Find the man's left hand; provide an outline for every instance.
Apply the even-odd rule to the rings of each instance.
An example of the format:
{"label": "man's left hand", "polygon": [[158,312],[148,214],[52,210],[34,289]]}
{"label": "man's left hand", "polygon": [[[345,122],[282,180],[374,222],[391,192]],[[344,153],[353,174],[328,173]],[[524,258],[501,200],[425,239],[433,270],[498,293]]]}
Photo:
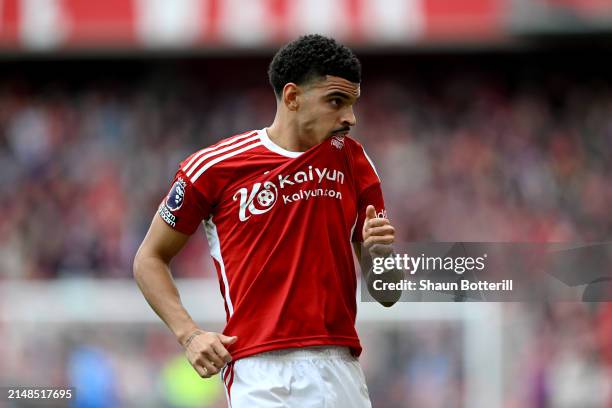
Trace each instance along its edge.
{"label": "man's left hand", "polygon": [[393,249],[391,245],[395,240],[395,229],[387,218],[378,218],[376,212],[374,205],[368,205],[366,209],[366,217],[363,225],[363,229],[362,233],[363,237],[363,244],[373,258],[378,257],[385,257],[392,253]]}

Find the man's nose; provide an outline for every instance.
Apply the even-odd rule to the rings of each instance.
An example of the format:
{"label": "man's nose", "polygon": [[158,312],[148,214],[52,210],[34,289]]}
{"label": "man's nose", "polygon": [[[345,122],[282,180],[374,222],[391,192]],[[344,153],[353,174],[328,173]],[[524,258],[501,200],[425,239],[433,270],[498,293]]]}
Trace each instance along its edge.
{"label": "man's nose", "polygon": [[356,125],[356,118],[352,108],[348,108],[344,113],[342,119],[342,123],[343,125],[354,126]]}

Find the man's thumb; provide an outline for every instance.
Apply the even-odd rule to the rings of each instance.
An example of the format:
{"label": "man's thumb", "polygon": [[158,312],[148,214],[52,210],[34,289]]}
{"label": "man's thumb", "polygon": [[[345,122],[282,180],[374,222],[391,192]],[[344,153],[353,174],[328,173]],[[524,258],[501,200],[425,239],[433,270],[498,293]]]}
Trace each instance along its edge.
{"label": "man's thumb", "polygon": [[366,209],[366,219],[373,219],[377,217],[375,207],[372,205],[368,205]]}
{"label": "man's thumb", "polygon": [[224,344],[228,344],[227,345],[235,343],[236,339],[237,341],[237,336],[226,336],[222,334],[219,334],[220,341]]}

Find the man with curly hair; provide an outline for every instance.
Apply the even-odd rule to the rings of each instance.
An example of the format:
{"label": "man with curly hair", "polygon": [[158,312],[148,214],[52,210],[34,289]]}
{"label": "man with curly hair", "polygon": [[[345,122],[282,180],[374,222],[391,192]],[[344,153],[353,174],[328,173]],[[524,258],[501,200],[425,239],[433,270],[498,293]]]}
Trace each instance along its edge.
{"label": "man with curly hair", "polygon": [[[347,134],[356,123],[353,106],[360,95],[361,64],[352,51],[334,40],[320,35],[305,35],[281,48],[271,61],[268,74],[277,99],[277,113],[271,126],[233,136],[192,154],[181,163],[167,197],[162,202],[134,261],[134,275],[147,301],[178,338],[195,370],[205,378],[221,373],[230,407],[367,407],[371,406],[363,373],[357,359],[362,349],[354,326],[356,314],[356,277],[351,242],[359,259],[390,254],[395,232],[386,216],[378,174],[362,146]],[[227,323],[222,334],[199,329],[182,305],[168,266],[200,224],[204,224],[225,305]],[[386,307],[398,300],[396,295],[386,298],[370,292]],[[392,282],[403,278],[398,271],[389,271],[383,278]],[[361,267],[367,283],[374,277],[368,267]]]}

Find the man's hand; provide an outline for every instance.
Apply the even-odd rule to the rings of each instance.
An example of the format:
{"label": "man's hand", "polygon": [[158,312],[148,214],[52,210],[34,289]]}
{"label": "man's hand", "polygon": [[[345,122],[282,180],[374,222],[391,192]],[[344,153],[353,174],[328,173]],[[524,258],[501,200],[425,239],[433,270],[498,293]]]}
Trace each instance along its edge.
{"label": "man's hand", "polygon": [[366,209],[366,216],[364,221],[362,233],[363,239],[363,247],[368,250],[364,253],[359,245],[354,248],[359,259],[362,272],[370,295],[382,305],[388,308],[398,301],[401,295],[401,291],[389,291],[385,290],[379,291],[373,289],[373,283],[376,279],[385,282],[400,282],[404,277],[403,271],[395,269],[385,271],[383,274],[376,274],[372,272],[373,259],[384,257],[394,254],[392,245],[395,240],[395,230],[387,218],[378,218],[374,205],[368,205]]}
{"label": "man's hand", "polygon": [[368,205],[366,209],[366,217],[363,226],[362,236],[363,236],[364,247],[368,250],[372,258],[381,257],[385,257],[392,253],[393,249],[391,245],[395,240],[395,230],[387,218],[377,218],[375,207],[372,205]]}
{"label": "man's hand", "polygon": [[200,330],[196,330],[186,339],[183,345],[186,353],[187,359],[202,378],[209,378],[216,374],[228,363],[232,361],[231,356],[225,346],[233,344],[237,340],[237,336],[226,336],[220,333],[212,332],[205,332]]}

